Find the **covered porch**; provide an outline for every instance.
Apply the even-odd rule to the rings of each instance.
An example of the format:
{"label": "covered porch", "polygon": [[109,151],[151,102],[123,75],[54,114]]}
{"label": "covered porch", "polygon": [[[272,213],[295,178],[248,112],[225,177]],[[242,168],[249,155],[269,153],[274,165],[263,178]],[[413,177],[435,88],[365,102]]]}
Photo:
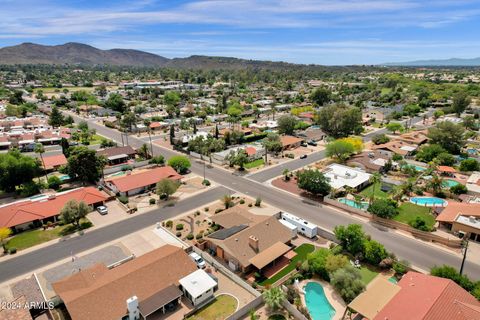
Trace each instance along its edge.
{"label": "covered porch", "polygon": [[253,257],[249,261],[264,277],[269,278],[276,274],[284,268],[289,265],[290,261],[296,256],[296,254],[291,247],[281,242],[277,242],[270,247]]}
{"label": "covered porch", "polygon": [[183,296],[183,292],[176,286],[173,284],[160,291],[148,298],[144,300],[139,303],[139,310],[141,315],[143,319],[149,319],[158,318],[158,316],[163,315],[169,312],[176,310],[177,306],[181,303],[181,297]]}

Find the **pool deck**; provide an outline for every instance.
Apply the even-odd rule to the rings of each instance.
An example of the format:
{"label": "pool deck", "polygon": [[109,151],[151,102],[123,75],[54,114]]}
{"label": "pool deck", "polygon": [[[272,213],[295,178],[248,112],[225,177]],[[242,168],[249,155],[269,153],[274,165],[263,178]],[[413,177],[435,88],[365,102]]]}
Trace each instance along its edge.
{"label": "pool deck", "polygon": [[[326,296],[328,300],[331,305],[335,310],[335,314],[331,320],[341,320],[344,314],[345,310],[347,306],[341,297],[329,283],[323,280],[321,280],[317,277],[306,280],[302,280],[299,284],[299,288],[303,288],[308,282],[315,282],[320,284],[323,288]],[[301,301],[304,306],[306,306],[305,296],[301,291],[300,293]]]}

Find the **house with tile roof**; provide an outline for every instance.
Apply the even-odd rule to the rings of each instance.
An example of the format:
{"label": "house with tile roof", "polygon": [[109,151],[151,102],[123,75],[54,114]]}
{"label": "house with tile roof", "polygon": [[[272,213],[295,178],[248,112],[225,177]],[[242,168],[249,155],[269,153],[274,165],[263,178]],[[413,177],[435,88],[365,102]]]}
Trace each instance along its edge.
{"label": "house with tile roof", "polygon": [[471,240],[476,241],[480,241],[480,204],[476,203],[469,203],[449,201],[446,207],[441,212],[436,219],[439,222],[445,227],[455,234],[459,234],[462,233]]}
{"label": "house with tile roof", "polygon": [[67,160],[64,154],[61,154],[57,155],[43,155],[43,163],[41,160],[41,164],[44,169],[48,171],[57,170],[62,166],[67,164]]}
{"label": "house with tile roof", "polygon": [[0,206],[0,227],[7,227],[17,231],[28,229],[31,225],[35,227],[39,227],[48,221],[56,221],[61,210],[67,202],[71,200],[82,201],[88,205],[94,207],[101,205],[109,198],[106,194],[93,187],[84,187],[59,193],[41,196],[33,199],[26,199]]}
{"label": "house with tile roof", "polygon": [[[138,319],[158,319],[180,304],[183,297],[201,297],[202,301],[209,301],[213,296],[212,280],[204,270],[198,270],[196,265],[183,249],[168,244],[111,269],[102,264],[98,264],[83,270],[53,284],[53,288],[59,297],[64,303],[72,319],[77,320],[85,320],[98,319],[107,320],[130,319],[134,316]],[[198,280],[202,280],[196,283],[191,282]],[[190,299],[191,304],[195,303]]]}
{"label": "house with tile roof", "polygon": [[108,165],[115,165],[119,164],[124,163],[131,159],[134,159],[136,155],[136,151],[130,146],[124,146],[120,147],[115,147],[103,149],[97,151],[97,155],[102,156],[103,156],[107,159],[108,163]]}
{"label": "house with tile roof", "polygon": [[348,306],[353,315],[352,319],[383,320],[456,320],[467,320],[480,319],[480,302],[463,288],[451,280],[410,271],[396,284],[391,283],[386,279],[379,276],[370,283],[364,292],[355,298]]}
{"label": "house with tile roof", "polygon": [[116,194],[119,194],[125,196],[130,196],[144,192],[153,189],[160,180],[164,179],[168,179],[176,181],[180,181],[182,178],[172,167],[168,166],[158,167],[150,169],[143,170],[137,173],[128,171],[126,175],[118,177],[113,177],[105,179],[104,183],[106,188]]}

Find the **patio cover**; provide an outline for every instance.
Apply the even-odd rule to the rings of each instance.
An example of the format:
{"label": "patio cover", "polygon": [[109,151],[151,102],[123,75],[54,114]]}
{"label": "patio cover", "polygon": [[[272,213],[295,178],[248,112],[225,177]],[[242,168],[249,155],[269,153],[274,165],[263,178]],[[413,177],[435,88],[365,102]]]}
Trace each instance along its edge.
{"label": "patio cover", "polygon": [[261,269],[268,265],[271,262],[280,257],[286,253],[291,250],[291,247],[281,242],[277,242],[265,250],[259,253],[250,259],[249,262],[257,268]]}
{"label": "patio cover", "polygon": [[144,318],[148,317],[150,315],[163,307],[169,303],[181,297],[183,294],[178,287],[172,284],[164,289],[144,300],[139,302],[139,308],[140,312]]}
{"label": "patio cover", "polygon": [[379,275],[369,284],[365,291],[355,298],[348,306],[368,319],[374,319],[376,316],[384,307],[401,289],[401,287],[391,282]]}

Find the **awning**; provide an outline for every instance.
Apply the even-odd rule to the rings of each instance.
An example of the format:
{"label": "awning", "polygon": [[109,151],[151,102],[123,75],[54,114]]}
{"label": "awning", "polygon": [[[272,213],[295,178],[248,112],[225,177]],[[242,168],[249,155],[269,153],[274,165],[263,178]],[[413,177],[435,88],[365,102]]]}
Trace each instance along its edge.
{"label": "awning", "polygon": [[172,284],[164,289],[144,300],[139,302],[139,308],[141,315],[145,318],[155,312],[169,303],[181,297],[183,294],[178,287]]}
{"label": "awning", "polygon": [[286,253],[291,250],[291,247],[281,242],[277,242],[265,250],[256,255],[248,261],[254,266],[259,269],[263,268],[276,259],[280,257]]}
{"label": "awning", "polygon": [[391,282],[379,275],[375,279],[371,281],[366,290],[354,299],[348,306],[350,308],[359,313],[363,316],[369,319],[374,319],[375,317],[394,296],[400,291],[401,287],[398,285]]}
{"label": "awning", "polygon": [[128,155],[126,154],[118,154],[120,155],[116,155],[110,156],[109,155],[108,160],[114,160],[128,158]]}

